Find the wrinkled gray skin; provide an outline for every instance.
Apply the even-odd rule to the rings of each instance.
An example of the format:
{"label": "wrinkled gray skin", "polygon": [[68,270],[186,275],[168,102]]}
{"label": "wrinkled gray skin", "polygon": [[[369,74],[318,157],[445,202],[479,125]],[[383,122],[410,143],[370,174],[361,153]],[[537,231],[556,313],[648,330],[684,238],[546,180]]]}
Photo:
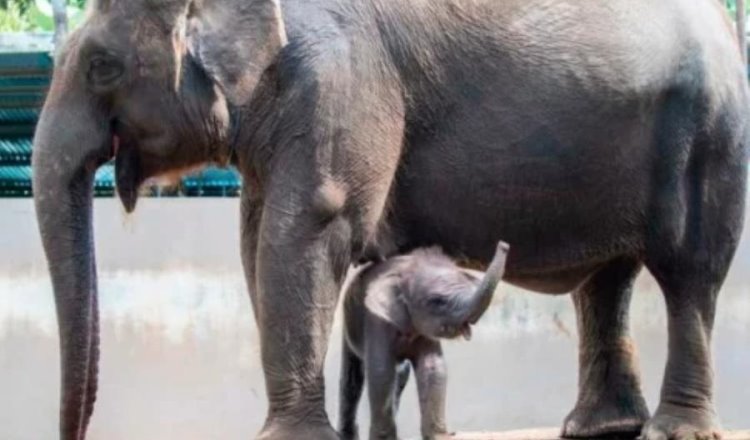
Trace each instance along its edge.
{"label": "wrinkled gray skin", "polygon": [[395,417],[401,394],[408,380],[411,365],[415,368],[421,413],[421,432],[423,438],[432,440],[447,432],[445,420],[446,379],[445,363],[439,338],[471,338],[471,325],[475,324],[486,310],[503,275],[509,245],[501,241],[486,274],[459,267],[437,248],[419,249],[407,255],[394,257],[378,264],[371,265],[359,272],[351,282],[344,295],[344,323],[339,410],[339,433],[344,440],[359,439],[356,413],[365,380],[367,380],[371,414],[370,439],[396,439]]}
{"label": "wrinkled gray skin", "polygon": [[[269,408],[261,439],[337,438],[324,409],[323,363],[340,285],[350,261],[376,259],[438,244],[449,254],[482,266],[492,259],[495,237],[506,237],[512,247],[504,277],[511,283],[545,293],[573,292],[580,333],[580,389],[576,405],[563,424],[565,436],[589,436],[642,430],[645,440],[708,438],[716,434],[710,344],[717,297],[742,231],[746,183],[748,100],[746,76],[734,34],[720,2],[713,0],[414,0],[220,0],[98,0],[85,24],[70,36],[61,51],[35,137],[33,165],[36,208],[56,298],[62,363],[61,438],[83,440],[96,395],[98,348],[97,286],[92,227],[92,178],[97,167],[114,156],[119,195],[128,211],[135,207],[138,188],[148,177],[177,174],[209,162],[236,164],[244,178],[241,247],[261,341]],[[651,414],[644,403],[627,322],[632,281],[644,265],[656,277],[664,293],[669,320],[669,351],[659,406]]]}

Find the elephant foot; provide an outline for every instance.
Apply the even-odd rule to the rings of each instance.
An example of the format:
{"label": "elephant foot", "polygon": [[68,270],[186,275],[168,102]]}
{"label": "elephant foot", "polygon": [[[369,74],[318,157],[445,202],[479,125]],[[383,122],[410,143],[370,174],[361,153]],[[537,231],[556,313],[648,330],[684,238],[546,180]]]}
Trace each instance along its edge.
{"label": "elephant foot", "polygon": [[709,410],[697,410],[693,408],[683,408],[671,405],[661,405],[653,418],[647,422],[642,431],[640,440],[721,440],[721,434],[714,412]]}
{"label": "elephant foot", "polygon": [[567,416],[563,424],[561,436],[568,438],[587,438],[614,437],[635,438],[641,431],[649,416],[648,410],[644,401],[641,397],[638,402],[628,405],[609,403],[605,405],[584,405],[578,404],[574,410]]}
{"label": "elephant foot", "polygon": [[312,424],[308,423],[294,423],[268,422],[256,439],[257,440],[298,440],[302,439],[319,440],[339,440],[340,438],[334,429],[327,423]]}

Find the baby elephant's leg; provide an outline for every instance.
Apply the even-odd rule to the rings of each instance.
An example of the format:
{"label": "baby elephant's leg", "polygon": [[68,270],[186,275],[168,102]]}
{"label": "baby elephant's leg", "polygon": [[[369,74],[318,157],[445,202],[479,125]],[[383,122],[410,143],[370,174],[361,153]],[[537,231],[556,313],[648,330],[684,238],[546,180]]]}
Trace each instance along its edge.
{"label": "baby elephant's leg", "polygon": [[394,406],[394,412],[397,412],[399,408],[402,394],[408,382],[410,375],[411,369],[411,365],[409,361],[405,360],[400,363],[397,368],[397,383],[395,391],[396,392]]}
{"label": "baby elephant's leg", "polygon": [[352,351],[345,338],[343,338],[342,357],[342,363],[340,383],[339,422],[339,434],[343,440],[358,440],[359,436],[357,420],[357,409],[362,393],[364,382],[364,366],[362,360]]}
{"label": "baby elephant's leg", "polygon": [[434,439],[440,434],[447,433],[445,418],[445,408],[447,377],[445,363],[440,343],[435,341],[425,339],[419,352],[414,359],[421,413],[421,431],[424,439]]}
{"label": "baby elephant's leg", "polygon": [[394,440],[398,439],[395,421],[395,399],[397,383],[397,361],[385,337],[380,338],[372,331],[368,336],[368,346],[366,350],[366,376],[371,413],[370,440]]}

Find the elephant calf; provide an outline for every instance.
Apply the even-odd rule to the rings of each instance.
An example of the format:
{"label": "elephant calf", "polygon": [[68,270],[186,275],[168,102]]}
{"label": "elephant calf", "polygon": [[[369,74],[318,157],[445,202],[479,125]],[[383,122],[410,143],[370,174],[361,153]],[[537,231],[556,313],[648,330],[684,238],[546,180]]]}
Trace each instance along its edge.
{"label": "elephant calf", "polygon": [[371,439],[396,439],[395,415],[401,394],[408,380],[411,365],[415,367],[420,401],[422,437],[429,439],[446,432],[445,415],[446,372],[439,338],[471,337],[471,325],[477,322],[490,304],[493,294],[503,275],[509,246],[501,241],[486,274],[458,267],[452,260],[434,248],[422,249],[369,266],[357,275],[346,292],[344,306],[345,329],[343,339],[339,430],[344,439],[358,439],[356,412],[366,374],[371,408]]}

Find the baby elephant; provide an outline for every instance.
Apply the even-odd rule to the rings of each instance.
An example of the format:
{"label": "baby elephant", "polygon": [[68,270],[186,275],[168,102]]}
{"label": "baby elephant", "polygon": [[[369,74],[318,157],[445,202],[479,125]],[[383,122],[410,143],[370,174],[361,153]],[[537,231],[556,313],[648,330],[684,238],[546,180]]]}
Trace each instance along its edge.
{"label": "baby elephant", "polygon": [[421,431],[424,439],[434,439],[447,432],[445,422],[446,372],[439,338],[471,337],[471,327],[488,308],[495,290],[502,278],[509,246],[501,241],[486,274],[461,268],[436,248],[422,249],[369,266],[357,275],[346,292],[344,302],[344,329],[340,394],[339,430],[343,440],[358,439],[356,413],[366,374],[371,411],[370,439],[396,439],[395,414],[412,365],[416,373],[421,415]]}

